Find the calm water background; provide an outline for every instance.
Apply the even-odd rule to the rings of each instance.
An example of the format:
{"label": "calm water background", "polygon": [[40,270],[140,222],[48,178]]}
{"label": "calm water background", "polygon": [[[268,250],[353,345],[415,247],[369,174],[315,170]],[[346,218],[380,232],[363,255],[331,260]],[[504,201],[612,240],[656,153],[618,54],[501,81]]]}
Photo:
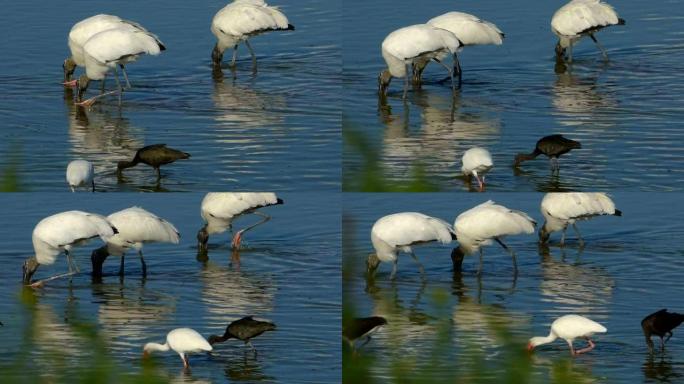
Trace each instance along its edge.
{"label": "calm water background", "polygon": [[[361,132],[374,147],[386,177],[392,181],[409,181],[411,165],[421,164],[429,180],[442,190],[467,190],[459,175],[463,151],[473,146],[484,146],[492,153],[495,167],[488,176],[489,190],[496,191],[615,190],[671,191],[684,189],[683,110],[680,96],[684,90],[683,65],[684,4],[678,0],[645,2],[633,0],[610,1],[628,24],[609,28],[596,35],[608,52],[611,62],[604,63],[592,40],[582,41],[574,50],[575,62],[570,73],[554,73],[554,46],[557,40],[550,29],[550,18],[563,1],[535,2],[476,1],[467,0],[452,4],[434,0],[424,1],[418,6],[412,1],[372,1],[348,0],[343,5],[344,112],[350,123],[345,129]],[[428,66],[422,91],[410,92],[405,107],[401,101],[402,79],[395,79],[391,85],[387,105],[380,108],[376,91],[378,74],[385,66],[380,51],[381,42],[391,31],[407,25],[422,23],[451,9],[471,13],[498,25],[507,36],[502,46],[467,47],[460,55],[464,84],[453,105],[449,85],[436,83],[447,75],[443,68],[435,64]],[[514,175],[511,165],[516,152],[532,152],[537,139],[554,132],[582,142],[583,148],[561,158],[561,178],[550,177],[548,161],[544,158],[524,164],[522,174]],[[351,175],[351,181],[344,186],[346,190],[359,190],[354,177],[365,170],[359,152],[353,146],[344,146],[343,157],[345,175]]]}
{"label": "calm water background", "polygon": [[[3,227],[13,229],[3,231],[0,258],[4,263],[0,278],[4,282],[0,300],[2,350],[0,356],[3,363],[16,359],[21,346],[32,342],[29,358],[33,369],[46,377],[86,362],[93,347],[71,329],[69,324],[79,319],[95,323],[122,372],[139,371],[143,344],[151,341],[164,343],[166,332],[180,326],[192,327],[205,336],[222,333],[228,322],[249,314],[274,321],[279,328],[253,340],[259,354],[256,358],[238,341],[233,340],[216,347],[215,356],[195,355],[190,357],[191,375],[183,374],[180,358],[173,352],[156,354],[155,361],[172,382],[224,382],[228,379],[250,382],[339,382],[341,377],[339,344],[341,299],[339,204],[329,206],[329,199],[339,200],[338,195],[280,194],[286,204],[261,210],[272,216],[272,220],[245,235],[246,247],[237,258],[231,258],[229,234],[210,237],[209,261],[201,262],[196,259],[196,233],[203,223],[198,213],[202,194],[167,195],[111,194],[104,196],[35,193],[30,195],[4,194],[0,201],[5,208],[0,220]],[[105,277],[102,284],[91,284],[89,253],[101,245],[99,239],[75,250],[75,260],[84,273],[75,277],[71,286],[66,279],[56,279],[33,293],[34,311],[19,304],[22,261],[32,253],[31,232],[36,223],[47,215],[66,210],[79,209],[106,214],[137,204],[175,224],[182,235],[180,244],[147,244],[144,249],[149,276],[143,284],[137,255],[130,254],[126,261],[126,276],[123,284],[118,279],[118,258],[107,259],[104,266]],[[54,265],[41,267],[36,274],[37,279],[66,271],[66,260],[61,255]],[[237,231],[257,218],[244,218],[234,223]],[[48,358],[55,351],[69,356],[64,360]],[[26,340],[33,332],[35,339]]]}
{"label": "calm water background", "polygon": [[[227,3],[215,0],[171,3],[157,0],[140,2],[80,1],[64,2],[7,2],[0,17],[0,31],[4,37],[0,43],[5,59],[0,62],[0,77],[4,90],[0,96],[0,112],[3,117],[0,132],[0,170],[11,159],[9,153],[16,153],[21,164],[18,171],[23,188],[34,191],[61,191],[67,189],[63,174],[69,161],[80,158],[92,161],[96,167],[98,190],[138,190],[203,191],[221,188],[288,190],[299,189],[339,190],[340,139],[339,134],[341,75],[340,31],[341,1],[305,0],[293,2],[277,2],[297,31],[263,35],[250,40],[258,58],[259,73],[253,78],[248,50],[241,45],[236,80],[226,68],[223,79],[212,78],[210,55],[216,39],[209,30],[212,16]],[[71,94],[62,88],[62,62],[68,56],[67,37],[73,23],[98,13],[109,13],[139,22],[160,37],[168,49],[157,57],[143,57],[127,68],[133,89],[125,94],[123,107],[120,112],[113,97],[87,110],[73,106]],[[133,156],[137,148],[153,143],[164,143],[192,154],[192,159],[165,167],[161,187],[156,186],[152,170],[141,166],[131,169],[123,183],[117,183],[115,163]],[[93,83],[89,95],[99,91],[99,83]],[[111,88],[116,83],[111,79],[106,82]],[[233,53],[226,52],[227,61]]]}
{"label": "calm water background", "polygon": [[[614,193],[614,200],[623,213],[624,217],[603,217],[578,224],[587,245],[580,251],[571,229],[565,250],[558,247],[559,233],[552,235],[551,247],[546,251],[538,249],[536,235],[508,237],[504,242],[518,254],[519,277],[514,280],[510,256],[496,244],[485,248],[482,279],[476,279],[477,257],[465,257],[462,275],[453,275],[450,257],[451,246],[429,245],[413,248],[426,269],[426,280],[422,280],[414,262],[404,254],[400,255],[396,283],[389,281],[390,264],[381,265],[374,283],[368,285],[364,277],[365,259],[372,250],[369,233],[374,221],[387,214],[404,211],[417,211],[453,222],[457,214],[490,198],[511,208],[523,210],[543,224],[539,206],[542,194],[490,193],[482,196],[468,195],[457,199],[437,194],[345,194],[343,213],[348,224],[344,226],[345,262],[353,271],[344,286],[345,304],[353,306],[358,316],[383,315],[390,322],[360,353],[372,359],[371,371],[374,377],[386,379],[394,376],[398,359],[408,359],[416,363],[411,370],[426,372],[433,380],[442,381],[468,369],[477,354],[491,368],[477,372],[479,379],[495,379],[502,375],[503,348],[491,326],[505,326],[520,343],[521,352],[529,336],[548,335],[550,323],[561,314],[575,313],[585,315],[605,325],[609,333],[596,337],[598,347],[588,354],[571,360],[566,342],[558,341],[532,354],[533,376],[546,383],[559,365],[566,365],[570,371],[582,376],[580,382],[678,382],[684,379],[684,340],[676,329],[664,355],[650,359],[640,325],[642,317],[661,308],[684,311],[680,282],[684,277],[684,226],[681,221],[681,194]],[[435,291],[445,293],[443,300],[435,300]],[[434,355],[435,345],[440,345],[439,354]],[[446,333],[447,341],[439,341]]]}

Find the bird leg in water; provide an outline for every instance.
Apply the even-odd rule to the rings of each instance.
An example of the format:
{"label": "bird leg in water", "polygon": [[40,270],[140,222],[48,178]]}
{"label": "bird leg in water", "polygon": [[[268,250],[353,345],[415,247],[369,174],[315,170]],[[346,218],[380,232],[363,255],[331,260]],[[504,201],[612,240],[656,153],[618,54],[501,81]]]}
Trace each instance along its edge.
{"label": "bird leg in water", "polygon": [[417,264],[419,268],[419,270],[423,278],[424,278],[425,273],[423,265],[422,265],[413,251],[411,251],[410,254],[413,259]]}
{"label": "bird leg in water", "polygon": [[405,79],[403,93],[402,99],[405,100],[406,100],[409,84],[409,76],[410,64],[406,64],[405,67],[406,72],[405,75]]}
{"label": "bird leg in water", "polygon": [[124,276],[124,264],[125,254],[122,254],[120,262],[120,265],[119,276],[122,277]]}
{"label": "bird leg in water", "polygon": [[552,174],[557,173],[559,173],[559,168],[560,170],[558,159],[557,157],[550,157],[550,161]]}
{"label": "bird leg in water", "polygon": [[138,251],[141,263],[142,271],[142,276],[145,277],[146,277],[147,274],[146,263],[143,256],[142,250],[140,250]]}
{"label": "bird leg in water", "polygon": [[231,69],[232,68],[235,68],[236,64],[238,49],[238,44],[237,44],[233,47],[233,51],[232,60],[230,64]]}
{"label": "bird leg in water", "polygon": [[257,72],[257,61],[256,56],[248,40],[245,40],[245,44],[247,47],[251,55],[252,61],[252,68],[253,74],[256,74]]}
{"label": "bird leg in water", "polygon": [[106,75],[101,81],[101,83],[100,94],[104,94],[105,92]]}
{"label": "bird leg in water", "polygon": [[476,172],[473,173],[478,183],[479,188],[479,192],[483,192],[484,190],[484,175],[482,179],[478,176]]}
{"label": "bird leg in water", "polygon": [[268,215],[264,214],[260,212],[251,212],[255,215],[262,217],[262,220],[243,229],[242,229],[235,234],[231,242],[231,247],[234,249],[238,249],[240,246],[242,235],[249,230],[270,220],[272,218]]}
{"label": "bird leg in water", "polygon": [[392,271],[390,275],[390,280],[394,280],[396,276],[398,260],[398,258],[394,260]]}
{"label": "bird leg in water", "polygon": [[572,62],[572,41],[570,41],[569,45],[567,51],[568,49],[568,59],[567,61],[570,65]]}
{"label": "bird leg in water", "polygon": [[516,274],[518,273],[517,262],[515,253],[502,242],[499,238],[495,238],[496,242],[502,246],[509,253],[511,257],[513,262],[514,272]]}
{"label": "bird leg in water", "polygon": [[592,32],[589,35],[590,37],[595,43],[600,50],[603,56],[606,61],[608,60],[608,56],[607,53],[600,43],[598,41]]}
{"label": "bird leg in water", "polygon": [[107,96],[120,93],[120,92],[116,90],[114,91],[110,91],[103,94],[98,95],[91,98],[83,101],[81,102],[76,102],[74,103],[75,105],[89,107],[93,105],[97,99]]}
{"label": "bird leg in water", "polygon": [[46,282],[60,278],[70,276],[76,273],[74,273],[68,272],[70,273],[66,273],[58,275],[57,275],[41,280],[34,282],[28,285],[32,288],[39,288],[43,286]]}
{"label": "bird leg in water", "polygon": [[117,85],[118,91],[118,106],[121,107],[122,103],[122,98],[123,88],[121,85],[116,67],[114,67],[115,79]]}
{"label": "bird leg in water", "polygon": [[183,361],[184,367],[185,370],[189,370],[189,365],[188,356],[184,354],[181,354],[181,357]]}
{"label": "bird leg in water", "polygon": [[578,228],[576,224],[577,223],[573,223],[573,228],[576,234],[577,234],[578,240],[580,247],[582,247],[584,246],[584,242],[582,238]]}
{"label": "bird leg in water", "polygon": [[586,338],[586,339],[589,344],[589,346],[585,348],[577,350],[574,351],[574,355],[578,355],[591,351],[593,348],[594,350],[595,345],[591,339],[590,338]]}
{"label": "bird leg in water", "polygon": [[442,66],[448,71],[451,81],[452,92],[452,96],[455,96],[455,91],[454,74],[452,70],[441,61],[439,59],[435,58],[432,59],[432,60],[438,63]]}
{"label": "bird leg in water", "polygon": [[483,267],[483,250],[481,247],[479,250],[479,264],[478,269],[476,274],[477,276],[481,276],[482,271]]}
{"label": "bird leg in water", "polygon": [[457,53],[453,53],[453,72],[458,75],[458,87],[460,90],[462,83],[462,72],[459,59]]}
{"label": "bird leg in water", "polygon": [[126,84],[126,89],[130,89],[132,87],[129,81],[126,70],[125,71],[125,67],[123,64],[119,64],[123,74]]}

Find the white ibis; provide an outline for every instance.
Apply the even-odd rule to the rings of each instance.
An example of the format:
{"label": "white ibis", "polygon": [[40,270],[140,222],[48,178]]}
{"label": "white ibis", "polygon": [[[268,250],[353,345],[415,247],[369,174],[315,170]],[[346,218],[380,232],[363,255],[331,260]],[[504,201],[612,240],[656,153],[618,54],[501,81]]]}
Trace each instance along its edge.
{"label": "white ibis", "polygon": [[418,24],[398,29],[390,33],[384,40],[381,47],[382,55],[388,67],[381,72],[378,79],[379,85],[379,92],[381,96],[385,95],[393,77],[405,78],[403,98],[407,97],[410,69],[411,65],[423,60],[427,61],[434,60],[446,68],[451,78],[452,84],[452,92],[455,92],[455,88],[452,70],[442,63],[441,58],[449,54],[454,55],[460,48],[462,44],[454,34],[446,30],[425,24]]}
{"label": "white ibis", "polygon": [[75,189],[82,186],[91,187],[93,192],[95,191],[94,174],[94,168],[91,162],[84,160],[74,160],[68,164],[66,172],[66,179],[73,193]]}
{"label": "white ibis", "polygon": [[207,253],[207,246],[209,235],[225,232],[227,230],[232,230],[232,222],[241,215],[252,214],[262,217],[260,221],[236,232],[232,239],[231,246],[234,249],[238,249],[242,239],[242,235],[249,230],[270,220],[270,216],[257,211],[260,208],[284,203],[282,199],[278,198],[275,193],[265,192],[210,192],[204,198],[201,204],[201,215],[206,224],[199,230],[197,235],[198,243],[198,252],[203,253]]}
{"label": "white ibis", "polygon": [[152,343],[145,344],[144,348],[143,357],[147,358],[152,352],[173,350],[174,352],[178,353],[182,360],[185,369],[189,368],[188,354],[192,353],[209,352],[213,349],[206,339],[193,329],[189,328],[176,328],[168,333],[164,344]]}
{"label": "white ibis", "polygon": [[256,349],[251,343],[251,339],[256,337],[268,331],[272,331],[276,329],[276,325],[272,322],[256,320],[251,316],[246,316],[229,324],[222,336],[212,335],[208,338],[209,344],[214,345],[214,344],[224,342],[230,338],[234,338],[243,341],[245,345],[249,345],[256,354]]}
{"label": "white ibis", "polygon": [[271,31],[295,30],[294,26],[288,22],[287,17],[276,7],[267,5],[263,0],[235,0],[217,12],[213,18],[211,25],[211,31],[217,37],[217,42],[212,52],[212,61],[215,67],[220,67],[224,51],[228,48],[233,48],[233,56],[230,66],[235,67],[239,42],[244,42],[250,53],[252,60],[253,73],[257,71],[257,63],[255,54],[248,40],[251,37]]}
{"label": "white ibis", "polygon": [[[427,24],[437,28],[445,29],[453,33],[464,46],[483,45],[501,45],[504,38],[504,34],[495,24],[481,19],[471,14],[456,11],[443,14],[429,20]],[[419,60],[414,67],[413,80],[415,84],[420,83],[422,73],[429,60]],[[458,77],[458,85],[460,88],[462,81],[462,73],[460,63],[458,59],[458,51],[453,54],[453,71]]]}
{"label": "white ibis", "polygon": [[117,228],[118,233],[107,239],[107,244],[93,251],[91,257],[94,277],[102,277],[102,265],[109,255],[121,256],[119,275],[124,276],[124,261],[125,253],[130,249],[137,250],[142,266],[142,275],[146,276],[146,265],[142,250],[144,243],[153,242],[165,242],[179,244],[180,235],[177,229],[169,222],[139,207],[132,207],[110,214],[106,219]]}
{"label": "white ibis", "polygon": [[[71,29],[68,38],[68,44],[71,52],[71,56],[64,60],[63,66],[64,72],[64,86],[77,86],[76,80],[71,80],[71,77],[77,66],[85,67],[85,58],[83,46],[93,35],[106,30],[116,28],[128,28],[132,30],[148,31],[138,23],[131,21],[122,19],[118,16],[103,14],[99,14],[77,22]],[[119,65],[123,72],[127,83],[127,87],[131,87],[123,64]]]}
{"label": "white ibis", "polygon": [[175,162],[176,160],[187,159],[191,157],[191,154],[172,148],[166,147],[166,144],[154,144],[138,149],[131,161],[119,161],[117,164],[117,176],[122,177],[123,170],[137,165],[141,163],[151,166],[155,170],[158,182],[161,178],[160,169],[161,166]]}
{"label": "white ibis", "polygon": [[415,212],[403,212],[387,215],[377,220],[371,229],[371,239],[375,252],[369,255],[367,261],[367,270],[369,277],[373,275],[381,262],[392,262],[394,266],[389,279],[394,279],[397,271],[398,253],[403,252],[410,254],[419,267],[421,274],[425,273],[423,267],[412,250],[412,246],[437,241],[446,245],[456,238],[454,231],[448,223],[440,219]]}
{"label": "white ibis", "polygon": [[581,149],[581,143],[567,138],[559,134],[555,134],[553,135],[545,136],[537,141],[534,151],[530,153],[520,153],[516,155],[514,162],[514,167],[518,167],[523,161],[531,160],[542,154],[548,157],[550,161],[552,173],[556,173],[559,172],[559,167],[558,158],[562,155],[574,149]]}
{"label": "white ibis", "polygon": [[587,220],[596,216],[607,215],[621,216],[622,212],[615,208],[615,204],[606,193],[597,192],[593,193],[585,192],[571,192],[567,193],[547,193],[544,197],[541,203],[541,211],[546,220],[538,233],[541,244],[547,242],[551,233],[558,231],[563,231],[560,243],[563,246],[568,225],[572,225],[577,235],[580,246],[585,245],[576,224],[577,220]]}
{"label": "white ibis", "polygon": [[559,40],[556,46],[556,58],[561,61],[565,60],[566,49],[568,52],[567,62],[572,63],[572,46],[584,36],[589,36],[595,43],[602,53],[605,59],[608,59],[607,53],[595,37],[595,33],[604,28],[613,25],[624,25],[626,20],[619,18],[612,6],[599,0],[572,0],[554,13],[551,22],[552,31],[558,36]]}
{"label": "white ibis", "polygon": [[31,284],[33,286],[39,286],[46,281],[63,276],[70,276],[80,271],[71,256],[71,251],[74,247],[83,245],[92,238],[99,237],[105,241],[119,231],[103,216],[91,213],[79,211],[66,211],[42,219],[33,230],[32,238],[35,256],[28,258],[23,265],[23,282],[29,284],[33,275],[40,265],[52,265],[61,252],[65,253],[69,270],[69,274],[59,275]]}
{"label": "white ibis", "polygon": [[484,191],[485,179],[485,175],[493,166],[491,155],[487,149],[478,147],[474,147],[465,152],[462,158],[462,172],[469,182],[472,175],[474,176],[478,183],[480,191]]}
{"label": "white ibis", "polygon": [[361,339],[366,339],[358,348],[360,348],[367,344],[371,340],[371,336],[385,325],[387,324],[387,320],[383,317],[379,316],[373,316],[369,317],[352,319],[343,329],[343,339],[349,344],[352,349],[354,349],[354,341]]}
{"label": "white ibis", "polygon": [[455,220],[454,228],[459,245],[451,254],[455,271],[460,271],[464,256],[475,252],[479,250],[480,258],[477,275],[481,275],[483,263],[483,252],[482,247],[491,244],[493,240],[503,247],[511,256],[515,273],[517,274],[516,254],[503,243],[503,238],[508,235],[527,234],[534,233],[536,222],[524,212],[513,210],[489,200],[460,214]]}
{"label": "white ibis", "polygon": [[[684,320],[684,314],[669,312],[665,309],[662,309],[647,316],[642,320],[641,324],[646,340],[647,346],[652,354],[654,346],[650,336],[655,335],[659,337],[661,341],[661,352],[664,351],[665,344],[672,336],[672,330],[680,325]],[[667,339],[663,339],[665,335],[667,335]]]}
{"label": "white ibis", "polygon": [[[532,337],[529,341],[527,350],[531,351],[538,346],[552,342],[559,338],[563,339],[569,344],[571,355],[575,356],[592,350],[595,346],[594,342],[589,338],[596,333],[604,333],[608,330],[600,324],[585,317],[578,315],[571,314],[562,316],[556,319],[551,325],[551,329],[549,335],[545,337]],[[584,339],[588,342],[589,346],[579,350],[575,350],[573,346],[573,341],[578,338]]]}
{"label": "white ibis", "polygon": [[[143,54],[157,55],[166,48],[157,36],[145,30],[133,29],[129,27],[117,27],[97,33],[88,40],[83,47],[85,62],[86,73],[80,76],[77,82],[78,90],[78,105],[90,106],[99,98],[107,94],[118,93],[120,107],[121,99],[124,89],[119,81],[117,67],[135,61]],[[110,69],[114,70],[118,91],[107,92],[83,101],[83,97],[91,80],[103,80]]]}

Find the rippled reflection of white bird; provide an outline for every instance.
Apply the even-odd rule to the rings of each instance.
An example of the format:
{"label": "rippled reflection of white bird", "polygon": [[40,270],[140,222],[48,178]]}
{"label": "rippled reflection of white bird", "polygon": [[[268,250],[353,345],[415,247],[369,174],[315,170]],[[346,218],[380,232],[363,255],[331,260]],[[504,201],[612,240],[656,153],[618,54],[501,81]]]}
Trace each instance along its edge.
{"label": "rippled reflection of white bird", "polygon": [[492,158],[491,155],[487,149],[478,147],[474,147],[465,152],[462,158],[462,174],[470,181],[471,176],[475,177],[479,186],[479,191],[484,191],[485,181],[485,175],[493,166]]}
{"label": "rippled reflection of white bird", "polygon": [[94,168],[92,163],[88,161],[79,159],[70,162],[67,167],[66,174],[66,179],[73,193],[75,189],[82,186],[91,187],[93,192],[95,191],[94,174]]}
{"label": "rippled reflection of white bird", "polygon": [[212,347],[203,336],[194,330],[189,328],[176,328],[168,333],[165,344],[151,343],[145,344],[143,358],[149,356],[152,352],[159,351],[165,351],[172,350],[179,354],[183,362],[185,370],[189,368],[188,354],[192,353],[207,352],[212,351]]}

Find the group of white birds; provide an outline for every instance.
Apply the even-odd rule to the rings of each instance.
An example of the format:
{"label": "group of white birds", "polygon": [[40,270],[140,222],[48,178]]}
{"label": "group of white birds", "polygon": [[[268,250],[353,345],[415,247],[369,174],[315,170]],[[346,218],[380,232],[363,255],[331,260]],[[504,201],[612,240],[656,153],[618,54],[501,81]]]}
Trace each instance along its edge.
{"label": "group of white birds", "polygon": [[[505,35],[495,24],[470,14],[461,12],[449,12],[431,19],[424,24],[416,24],[398,29],[390,33],[382,42],[381,51],[387,66],[380,74],[378,80],[380,95],[385,95],[392,78],[404,78],[403,99],[406,99],[411,74],[414,85],[420,85],[423,69],[430,61],[434,61],[446,68],[451,80],[452,92],[456,87],[454,77],[458,76],[458,86],[461,86],[462,74],[458,54],[465,46],[478,45],[501,45]],[[584,36],[589,36],[596,44],[607,60],[607,53],[595,37],[596,32],[607,26],[625,24],[624,20],[619,18],[612,6],[600,0],[573,0],[556,11],[551,20],[552,32],[557,35],[559,40],[556,46],[556,56],[558,61],[572,63],[572,46]],[[443,61],[448,56],[452,57],[453,64],[451,69]]]}

